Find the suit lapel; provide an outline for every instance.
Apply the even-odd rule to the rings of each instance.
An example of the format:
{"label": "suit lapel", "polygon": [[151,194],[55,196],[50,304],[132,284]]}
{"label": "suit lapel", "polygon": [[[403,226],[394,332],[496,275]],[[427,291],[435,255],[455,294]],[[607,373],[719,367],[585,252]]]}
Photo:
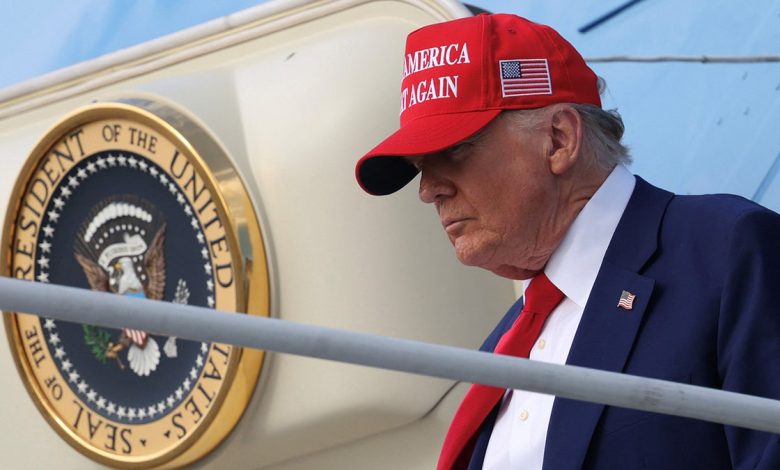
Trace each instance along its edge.
{"label": "suit lapel", "polygon": [[[666,206],[672,198],[672,194],[654,187],[637,177],[637,184],[611,241],[587,303],[567,360],[567,364],[594,368],[616,372],[622,372],[633,345],[654,287],[654,280],[638,274],[656,250],[658,233]],[[548,431],[544,459],[544,469],[580,469],[583,464],[593,432],[605,406],[567,399],[557,398],[554,403]],[[630,311],[618,306],[618,302],[624,290],[635,296]]]}

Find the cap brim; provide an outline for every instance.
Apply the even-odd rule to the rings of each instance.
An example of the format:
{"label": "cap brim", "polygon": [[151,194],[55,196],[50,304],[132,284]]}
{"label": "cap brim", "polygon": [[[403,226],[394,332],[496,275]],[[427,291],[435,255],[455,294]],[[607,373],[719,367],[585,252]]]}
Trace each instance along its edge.
{"label": "cap brim", "polygon": [[374,195],[386,195],[398,191],[416,176],[418,170],[403,157],[418,156],[439,152],[456,144],[471,136],[483,128],[502,112],[499,108],[490,110],[425,116],[404,124],[403,127],[388,137],[358,161],[355,171],[356,179],[363,190]]}

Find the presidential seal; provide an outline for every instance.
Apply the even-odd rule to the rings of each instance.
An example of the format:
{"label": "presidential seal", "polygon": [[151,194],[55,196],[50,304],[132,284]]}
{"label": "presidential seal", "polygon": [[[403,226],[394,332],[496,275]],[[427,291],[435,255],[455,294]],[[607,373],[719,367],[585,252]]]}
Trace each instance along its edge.
{"label": "presidential seal", "polygon": [[[2,275],[43,283],[53,283],[121,295],[214,308],[220,311],[267,315],[269,305],[266,260],[259,226],[250,197],[225,151],[208,133],[181,112],[145,99],[89,105],[62,119],[38,142],[15,185],[3,232]],[[189,464],[212,450],[233,429],[252,395],[262,366],[262,352],[227,345],[193,341],[129,328],[112,329],[19,313],[5,315],[5,325],[17,365],[30,395],[51,425],[76,449],[102,463],[118,467],[173,467]]]}

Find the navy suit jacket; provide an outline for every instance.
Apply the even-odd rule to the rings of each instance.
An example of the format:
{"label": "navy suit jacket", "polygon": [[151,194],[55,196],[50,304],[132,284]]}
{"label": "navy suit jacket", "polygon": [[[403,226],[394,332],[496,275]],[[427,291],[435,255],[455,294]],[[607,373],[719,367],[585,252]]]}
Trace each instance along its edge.
{"label": "navy suit jacket", "polygon": [[[567,364],[662,379],[780,399],[780,303],[776,296],[780,290],[780,215],[737,196],[677,196],[657,188],[637,177],[637,184],[606,253],[590,295],[568,357]],[[544,455],[544,469],[557,470],[588,468],[605,469],[690,469],[753,468],[780,469],[780,436],[696,420],[558,398],[554,400]],[[497,412],[497,406],[483,424],[469,468],[480,470]],[[503,333],[511,326],[522,308],[522,298],[512,307],[483,345],[483,350],[492,351]],[[631,311],[616,307],[623,289],[636,295]]]}

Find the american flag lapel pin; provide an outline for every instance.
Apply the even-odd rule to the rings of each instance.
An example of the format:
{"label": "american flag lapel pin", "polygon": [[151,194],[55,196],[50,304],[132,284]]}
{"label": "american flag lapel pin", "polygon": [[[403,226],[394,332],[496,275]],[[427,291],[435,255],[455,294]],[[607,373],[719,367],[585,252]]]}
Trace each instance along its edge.
{"label": "american flag lapel pin", "polygon": [[633,306],[633,302],[636,296],[636,295],[629,292],[625,290],[623,290],[618,303],[617,306],[626,310],[632,310]]}

